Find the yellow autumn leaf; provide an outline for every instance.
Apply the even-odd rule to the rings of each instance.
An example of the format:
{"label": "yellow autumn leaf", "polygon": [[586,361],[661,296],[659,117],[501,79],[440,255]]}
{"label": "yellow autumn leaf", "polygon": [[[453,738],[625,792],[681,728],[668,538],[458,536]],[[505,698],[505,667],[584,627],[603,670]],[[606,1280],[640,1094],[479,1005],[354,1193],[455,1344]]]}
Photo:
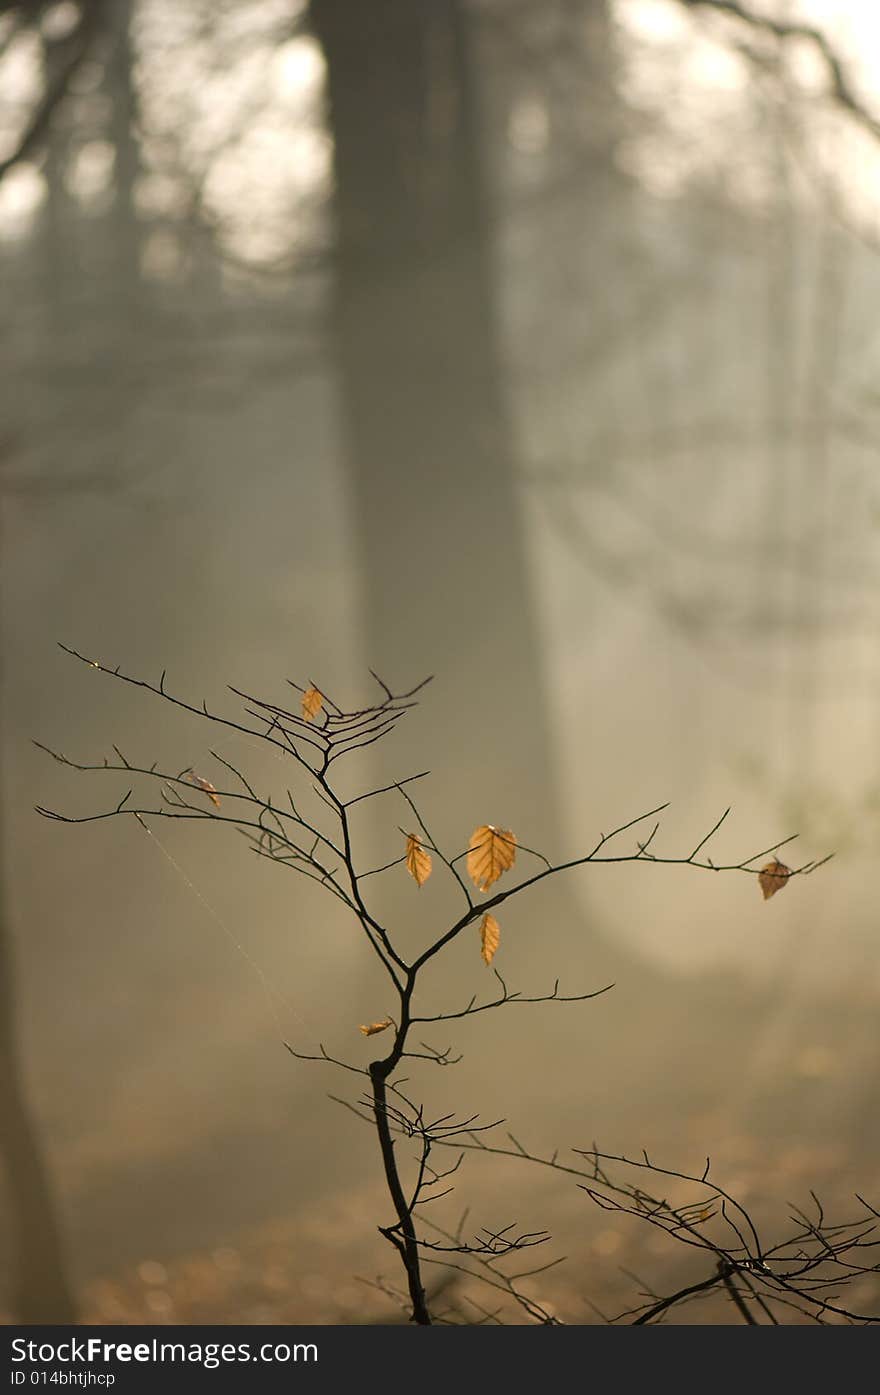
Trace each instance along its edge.
{"label": "yellow autumn leaf", "polygon": [[513,866],[516,858],[516,835],[509,830],[502,830],[490,825],[476,827],[471,837],[466,863],[468,874],[480,892],[485,892],[507,870]]}
{"label": "yellow autumn leaf", "polygon": [[320,711],[323,704],[323,696],[321,692],[312,685],[304,693],[302,699],[302,715],[305,720],[310,722],[313,721]]}
{"label": "yellow autumn leaf", "polygon": [[191,783],[195,784],[199,789],[206,793],[214,806],[218,808],[222,805],[215,788],[211,782],[205,778],[198,775],[192,769],[186,773],[191,777]]}
{"label": "yellow autumn leaf", "polygon": [[779,861],[775,859],[761,869],[758,878],[759,885],[762,891],[764,899],[768,899],[785,886],[791,874],[791,869]]}
{"label": "yellow autumn leaf", "polygon": [[366,1036],[371,1036],[381,1032],[393,1025],[392,1020],[387,1017],[384,1020],[372,1023],[368,1025],[361,1024],[359,1030]]}
{"label": "yellow autumn leaf", "polygon": [[491,914],[487,913],[482,919],[480,926],[481,948],[481,955],[486,965],[490,965],[500,943],[500,927],[497,921]]}
{"label": "yellow autumn leaf", "polygon": [[432,858],[421,842],[420,838],[414,834],[406,834],[406,867],[410,874],[416,882],[419,888],[426,882],[432,871]]}

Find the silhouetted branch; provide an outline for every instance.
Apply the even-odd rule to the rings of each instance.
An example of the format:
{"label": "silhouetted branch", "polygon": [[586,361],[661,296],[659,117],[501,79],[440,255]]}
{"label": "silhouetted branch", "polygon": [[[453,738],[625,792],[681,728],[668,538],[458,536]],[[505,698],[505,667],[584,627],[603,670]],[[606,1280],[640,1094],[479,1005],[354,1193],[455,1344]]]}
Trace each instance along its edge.
{"label": "silhouetted branch", "polygon": [[[514,1155],[576,1176],[597,1205],[637,1216],[711,1259],[714,1272],[700,1283],[634,1311],[634,1320],[645,1325],[698,1293],[721,1287],[744,1320],[753,1321],[752,1310],[774,1295],[814,1313],[836,1311],[818,1263],[863,1272],[861,1248],[870,1244],[874,1221],[857,1231],[827,1227],[823,1219],[802,1218],[795,1257],[780,1248],[763,1255],[752,1220],[743,1207],[704,1174],[696,1179],[623,1158],[586,1153],[587,1168],[534,1157],[510,1134],[511,1151],[489,1140],[503,1121],[480,1122],[478,1114],[431,1117],[405,1090],[397,1069],[404,1060],[449,1067],[461,1059],[451,1044],[439,1047],[410,1036],[414,1028],[468,1017],[510,1005],[585,1002],[607,992],[613,985],[576,995],[561,994],[558,979],[549,993],[530,995],[511,990],[496,968],[497,995],[479,1003],[475,994],[462,1009],[420,1014],[416,999],[431,961],[481,916],[551,876],[594,863],[647,863],[762,874],[753,864],[787,846],[791,837],[738,861],[713,862],[704,851],[729,814],[726,810],[686,856],[654,852],[664,803],[601,834],[588,853],[560,864],[490,825],[491,838],[506,871],[519,853],[534,856],[543,865],[531,875],[478,901],[457,864],[473,852],[479,858],[480,843],[450,858],[440,849],[408,787],[427,772],[343,798],[335,780],[336,761],[383,739],[412,706],[424,683],[398,695],[376,674],[381,701],[348,711],[311,681],[307,689],[288,679],[289,686],[303,696],[301,713],[238,688],[231,688],[253,725],[209,710],[169,693],[164,672],[155,685],[61,647],[81,662],[215,726],[265,742],[290,762],[295,777],[323,806],[320,823],[305,815],[296,785],[280,804],[241,769],[215,752],[214,757],[231,779],[216,787],[190,763],[175,772],[133,761],[114,744],[114,759],[82,763],[41,745],[56,762],[79,771],[121,774],[158,785],[158,805],[140,803],[130,788],[112,808],[88,815],[67,815],[39,806],[38,812],[58,822],[85,823],[126,815],[220,823],[236,828],[258,855],[305,875],[335,895],[353,916],[394,988],[395,1011],[363,1030],[367,1036],[387,1031],[388,1053],[364,1067],[329,1054],[322,1043],[314,1053],[286,1047],[297,1061],[323,1062],[366,1079],[370,1087],[355,1100],[337,1101],[375,1129],[395,1219],[379,1228],[398,1255],[405,1273],[413,1321],[425,1325],[433,1321],[421,1276],[424,1262],[451,1263],[505,1293],[536,1322],[556,1322],[547,1309],[523,1292],[520,1283],[545,1271],[549,1264],[505,1274],[498,1266],[507,1258],[547,1242],[547,1233],[522,1231],[515,1222],[448,1236],[424,1212],[449,1194],[452,1179],[469,1150]],[[396,792],[408,806],[427,848],[437,857],[466,899],[465,911],[416,954],[399,948],[397,932],[379,920],[364,895],[368,879],[406,862],[405,854],[360,872],[351,815],[361,801]],[[678,1208],[638,1188],[613,1182],[607,1171],[610,1162],[697,1184],[710,1196]],[[610,849],[610,843],[651,820],[655,821],[634,848]],[[433,1159],[438,1147],[459,1148],[456,1163],[438,1170]],[[778,872],[781,880],[816,870],[819,861]],[[407,1164],[395,1149],[403,1140],[415,1144],[415,1156]],[[722,1237],[712,1238],[704,1227],[715,1218],[725,1227]],[[421,1223],[433,1225],[434,1238],[426,1237]]]}
{"label": "silhouetted branch", "polygon": [[[519,1159],[580,1179],[578,1186],[603,1210],[620,1213],[664,1232],[671,1240],[706,1254],[713,1266],[712,1274],[664,1296],[651,1294],[652,1301],[620,1313],[609,1321],[648,1325],[664,1315],[670,1308],[722,1287],[744,1322],[760,1326],[759,1311],[771,1325],[779,1325],[773,1306],[792,1307],[819,1326],[829,1314],[854,1324],[880,1323],[880,1313],[861,1312],[838,1301],[838,1289],[856,1279],[880,1274],[880,1262],[862,1258],[868,1252],[880,1252],[880,1231],[876,1209],[857,1196],[867,1215],[829,1225],[820,1200],[811,1192],[816,1214],[814,1220],[798,1207],[792,1207],[793,1232],[771,1246],[763,1246],[756,1223],[746,1207],[712,1177],[709,1159],[700,1174],[659,1166],[645,1152],[641,1159],[601,1152],[598,1148],[569,1150],[586,1162],[586,1166],[560,1162],[557,1152],[548,1158],[531,1152],[509,1134],[511,1146],[497,1145],[476,1134],[471,1140],[456,1139],[456,1150]],[[625,1176],[630,1169],[647,1177],[649,1185],[664,1180],[687,1184],[700,1189],[695,1199],[677,1204]],[[714,1221],[721,1221],[721,1231],[711,1234],[707,1227]],[[623,1177],[614,1175],[613,1168],[623,1169]]]}
{"label": "silhouetted branch", "polygon": [[874,138],[880,139],[880,122],[857,96],[843,62],[833,45],[822,30],[804,21],[777,18],[769,14],[756,12],[735,0],[678,0],[688,9],[711,10],[728,16],[754,30],[768,34],[782,42],[793,39],[809,42],[820,57],[829,80],[831,98]]}

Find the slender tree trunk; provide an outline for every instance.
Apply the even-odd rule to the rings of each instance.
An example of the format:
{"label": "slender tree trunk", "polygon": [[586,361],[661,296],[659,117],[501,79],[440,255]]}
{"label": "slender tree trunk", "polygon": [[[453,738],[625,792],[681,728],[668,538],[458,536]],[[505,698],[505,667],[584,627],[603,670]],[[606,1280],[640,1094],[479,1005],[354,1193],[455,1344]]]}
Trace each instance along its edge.
{"label": "slender tree trunk", "polygon": [[[3,827],[0,813],[0,1160],[9,1196],[13,1242],[12,1275],[14,1314],[23,1323],[63,1323],[76,1321],[76,1304],[66,1273],[61,1232],[47,1170],[27,1098],[18,1049],[14,954],[9,919]],[[127,31],[130,5],[118,3],[113,12],[115,51],[114,131],[119,158],[117,173],[119,208],[114,224],[118,244],[120,224],[130,218],[131,160],[129,62]],[[57,205],[61,183],[57,142],[50,142],[48,157],[51,196],[47,235],[52,241],[47,264],[55,278],[63,315],[63,268],[70,255],[68,242],[70,227],[59,226],[64,215]],[[95,27],[103,17],[103,5],[94,4]]]}
{"label": "slender tree trunk", "polygon": [[18,1051],[14,967],[3,861],[4,846],[3,829],[0,821],[0,1161],[8,1195],[12,1241],[12,1313],[22,1323],[68,1323],[76,1320],[75,1302],[66,1276],[60,1226],[38,1137],[28,1104]]}
{"label": "slender tree trunk", "polygon": [[504,395],[493,297],[485,193],[468,37],[460,0],[374,0],[367,6],[340,0],[313,0],[310,15],[327,60],[330,119],[334,143],[337,258],[334,340],[361,569],[363,634],[367,663],[401,683],[436,671],[439,743],[449,757],[431,792],[435,802],[443,789],[456,804],[526,829],[542,847],[558,848],[553,766],[541,669],[541,648],[516,489],[516,454]]}

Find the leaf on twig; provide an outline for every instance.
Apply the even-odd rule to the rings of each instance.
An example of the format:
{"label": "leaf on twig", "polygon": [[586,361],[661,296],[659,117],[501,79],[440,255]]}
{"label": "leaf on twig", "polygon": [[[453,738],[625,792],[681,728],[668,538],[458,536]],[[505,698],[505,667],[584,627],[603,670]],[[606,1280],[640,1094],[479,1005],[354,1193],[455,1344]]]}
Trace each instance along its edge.
{"label": "leaf on twig", "polygon": [[515,834],[509,830],[498,829],[491,825],[484,825],[476,828],[471,836],[466,863],[468,874],[480,892],[485,892],[507,870],[513,866],[516,858],[517,842]]}
{"label": "leaf on twig", "polygon": [[759,885],[762,891],[764,899],[768,899],[785,886],[791,874],[791,869],[779,861],[775,859],[761,869],[758,878]]}
{"label": "leaf on twig", "polygon": [[392,1020],[387,1016],[384,1020],[372,1023],[368,1025],[361,1024],[359,1030],[366,1036],[371,1036],[381,1032],[393,1025]]}
{"label": "leaf on twig", "polygon": [[205,778],[200,776],[191,769],[187,773],[191,778],[190,782],[207,794],[212,804],[218,808],[221,806],[221,801],[213,784]]}
{"label": "leaf on twig", "polygon": [[481,955],[486,965],[490,965],[500,943],[500,927],[496,919],[488,913],[483,916],[480,926],[481,946]]}
{"label": "leaf on twig", "polygon": [[406,867],[410,874],[416,882],[419,888],[425,883],[431,874],[432,868],[432,858],[417,835],[411,833],[406,835]]}
{"label": "leaf on twig", "polygon": [[303,718],[309,722],[313,721],[320,711],[324,701],[322,693],[313,686],[309,686],[303,694],[301,707]]}

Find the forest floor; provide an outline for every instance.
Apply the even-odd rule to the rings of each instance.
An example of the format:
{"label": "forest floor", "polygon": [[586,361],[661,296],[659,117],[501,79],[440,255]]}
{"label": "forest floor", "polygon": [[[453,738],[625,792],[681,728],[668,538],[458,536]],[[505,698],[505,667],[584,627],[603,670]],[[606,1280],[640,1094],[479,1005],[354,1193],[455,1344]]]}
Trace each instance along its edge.
{"label": "forest floor", "polygon": [[[383,1324],[404,1322],[396,1260],[375,1227],[387,1219],[387,1202],[375,1180],[368,1184],[295,1214],[228,1234],[221,1245],[206,1251],[161,1256],[145,1255],[137,1264],[87,1281],[80,1296],[84,1324]],[[685,1247],[637,1219],[600,1209],[578,1190],[574,1179],[502,1158],[463,1191],[474,1205],[474,1231],[481,1220],[504,1225],[513,1215],[499,1216],[499,1196],[506,1206],[523,1206],[516,1218],[519,1229],[546,1227],[553,1237],[542,1249],[514,1257],[519,1271],[562,1257],[561,1264],[523,1283],[524,1290],[563,1323],[596,1324],[637,1305],[649,1293],[665,1295],[713,1272],[712,1257]],[[809,1208],[812,1188],[828,1203],[829,1219],[851,1218],[857,1208],[841,1179],[840,1147],[800,1143],[780,1149],[773,1162],[748,1136],[740,1136],[728,1145],[724,1183],[749,1209],[771,1242],[791,1232],[789,1202]],[[437,1295],[433,1311],[453,1322],[527,1322],[533,1320],[504,1294],[445,1266],[425,1267],[426,1285]],[[739,1322],[735,1309],[722,1298],[709,1297],[671,1312],[670,1322]],[[880,1313],[880,1275],[854,1282],[847,1303],[863,1312]],[[880,1161],[863,1171],[865,1193],[880,1196]],[[698,1136],[705,1130],[693,1119],[686,1132]],[[796,1312],[787,1312],[783,1321],[804,1321]]]}

